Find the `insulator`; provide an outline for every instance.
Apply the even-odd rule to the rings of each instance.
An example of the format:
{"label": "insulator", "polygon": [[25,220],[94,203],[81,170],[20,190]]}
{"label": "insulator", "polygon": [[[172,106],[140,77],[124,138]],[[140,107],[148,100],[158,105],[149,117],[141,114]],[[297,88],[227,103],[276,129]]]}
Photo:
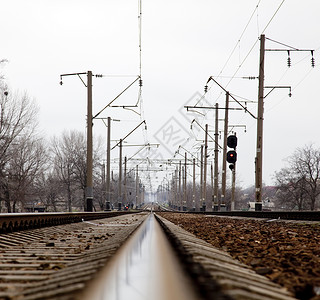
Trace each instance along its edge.
{"label": "insulator", "polygon": [[288,67],[291,67],[291,60],[290,55],[290,51],[287,51],[288,55],[287,62]]}
{"label": "insulator", "polygon": [[311,59],[311,66],[314,67],[315,67],[315,60],[313,56]]}
{"label": "insulator", "polygon": [[142,87],[143,86],[143,82],[141,78],[139,81],[139,86]]}
{"label": "insulator", "polygon": [[208,89],[208,87],[209,86],[205,85],[204,90],[205,93],[207,93]]}

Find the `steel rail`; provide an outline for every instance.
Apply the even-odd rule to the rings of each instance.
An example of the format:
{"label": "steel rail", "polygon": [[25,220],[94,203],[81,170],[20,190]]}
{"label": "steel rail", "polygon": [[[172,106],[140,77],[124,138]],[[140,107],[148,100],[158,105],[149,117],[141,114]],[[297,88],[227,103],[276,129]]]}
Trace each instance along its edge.
{"label": "steel rail", "polygon": [[156,300],[171,299],[177,299],[194,300],[199,298],[194,289],[192,283],[185,274],[165,234],[152,213],[149,216],[128,241],[113,258],[107,266],[100,273],[94,282],[93,280],[77,299],[105,300],[112,299],[123,300],[121,299],[142,300],[152,299]]}

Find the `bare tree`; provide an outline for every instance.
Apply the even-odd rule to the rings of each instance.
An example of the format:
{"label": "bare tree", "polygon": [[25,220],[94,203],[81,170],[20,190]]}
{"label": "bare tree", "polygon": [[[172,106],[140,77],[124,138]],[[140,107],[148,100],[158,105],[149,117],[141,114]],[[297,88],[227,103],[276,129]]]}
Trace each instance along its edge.
{"label": "bare tree", "polygon": [[50,172],[44,172],[39,176],[35,185],[35,189],[39,199],[45,206],[45,210],[48,211],[52,210],[55,212],[59,211],[58,210],[58,204],[61,199],[62,201],[62,186],[61,182],[56,174],[52,171]]}
{"label": "bare tree", "polygon": [[302,148],[298,148],[294,153],[294,154],[287,159],[288,167],[281,169],[281,171],[276,173],[275,178],[279,189],[281,193],[280,196],[286,199],[286,203],[291,203],[299,209],[307,209],[314,210],[316,205],[316,201],[320,193],[320,149],[315,149],[312,143]]}
{"label": "bare tree", "polygon": [[42,173],[47,160],[45,148],[42,140],[29,136],[24,136],[17,139],[15,144],[10,147],[9,156],[10,158],[6,167],[7,177],[7,187],[8,189],[7,194],[9,197],[5,199],[7,207],[12,206],[12,211],[16,212],[16,205],[20,203],[22,209],[30,200],[37,199],[33,192],[33,187],[37,177],[41,173]]}
{"label": "bare tree", "polygon": [[75,150],[74,146],[72,142],[72,134],[69,135],[67,132],[64,132],[60,140],[56,137],[53,138],[51,144],[51,148],[53,155],[54,170],[65,189],[67,196],[66,208],[70,213],[72,210],[72,201],[73,195],[75,188],[75,165],[74,167],[75,161],[74,156]]}
{"label": "bare tree", "polygon": [[[85,136],[83,133],[76,131],[65,131],[60,138],[55,137],[52,139],[51,146],[53,156],[54,170],[64,186],[67,196],[67,209],[72,212],[72,205],[76,205],[85,208],[85,202],[86,176],[87,173],[86,158],[86,141]],[[100,168],[101,146],[100,141],[95,142],[93,162],[94,160],[93,173],[94,177],[98,178],[101,174]],[[82,194],[81,201],[77,200],[75,196],[80,193]]]}
{"label": "bare tree", "polygon": [[306,202],[304,198],[305,184],[305,177],[298,178],[294,173],[293,170],[284,168],[275,174],[275,178],[278,191],[277,196],[278,201],[277,206],[282,209],[287,209],[291,210],[295,209],[302,210],[307,207]]}
{"label": "bare tree", "polygon": [[[37,119],[38,109],[34,102],[30,100],[25,92],[22,96],[18,93],[11,93],[4,84],[0,84],[0,199],[6,203],[7,209],[8,212],[15,211],[15,203],[13,203],[13,207],[11,209],[12,189],[14,189],[13,181],[18,181],[17,176],[21,176],[23,171],[25,176],[33,166],[29,168],[25,165],[28,162],[21,160],[30,159],[32,157],[27,157],[28,151],[33,154],[39,146],[34,138],[33,139],[37,125]],[[19,162],[22,169],[18,175],[17,170],[13,171],[14,163]],[[21,149],[20,153],[17,149]]]}

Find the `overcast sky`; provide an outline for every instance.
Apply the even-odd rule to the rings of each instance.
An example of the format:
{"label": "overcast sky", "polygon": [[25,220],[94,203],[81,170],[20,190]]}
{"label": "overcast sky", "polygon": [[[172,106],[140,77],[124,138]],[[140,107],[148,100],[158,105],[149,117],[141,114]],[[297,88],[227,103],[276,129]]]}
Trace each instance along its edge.
{"label": "overcast sky", "polygon": [[[151,158],[172,158],[180,144],[193,154],[198,150],[199,143],[194,139],[204,140],[204,133],[196,124],[190,131],[190,123],[196,117],[203,128],[207,122],[213,131],[214,119],[214,110],[197,110],[204,115],[187,112],[183,105],[195,105],[202,96],[207,79],[212,75],[227,90],[240,99],[248,101],[248,109],[256,116],[258,106],[250,101],[257,101],[258,81],[241,78],[258,75],[259,51],[259,37],[263,32],[270,40],[266,40],[266,48],[289,49],[271,40],[299,49],[314,49],[315,68],[311,67],[311,52],[290,52],[292,67],[287,67],[287,52],[267,52],[265,59],[265,86],[292,86],[292,98],[288,97],[288,89],[275,89],[265,100],[263,166],[263,179],[266,184],[273,184],[272,175],[286,164],[284,159],[293,153],[296,148],[312,143],[319,147],[319,67],[320,27],[319,20],[320,2],[316,0],[245,0],[241,1],[183,0],[142,0],[141,69],[143,82],[142,93],[136,112],[115,108],[108,108],[100,116],[123,120],[112,124],[112,139],[122,138],[142,120],[147,120],[147,132],[140,128],[127,139],[130,144],[161,143],[158,151],[145,153]],[[67,130],[75,129],[85,132],[86,112],[86,88],[77,76],[64,77],[62,87],[60,83],[60,74],[90,71],[107,76],[93,79],[93,96],[94,114],[98,112],[134,80],[139,73],[139,1],[119,0],[27,0],[1,0],[1,16],[0,20],[1,36],[0,58],[9,60],[0,70],[10,88],[14,90],[27,91],[30,97],[36,100],[40,108],[40,129],[47,138]],[[242,111],[230,112],[230,124],[246,126],[233,128],[238,137],[238,183],[245,187],[254,184],[254,160],[256,148],[256,120]],[[212,106],[217,103],[224,108],[225,94],[219,86],[210,82],[208,92],[200,104]],[[113,103],[117,105],[135,105],[139,98],[139,87],[137,83]],[[94,120],[94,134],[106,139],[106,128],[101,120]],[[127,147],[124,155],[133,155],[140,147]],[[224,119],[224,111],[219,110],[219,119]],[[219,131],[223,130],[222,120],[219,124]],[[113,150],[113,157],[117,157],[117,150]],[[231,103],[231,107],[240,107],[235,103]],[[174,158],[184,158],[177,153]],[[154,180],[157,174],[150,173]],[[213,159],[212,152],[209,161]]]}

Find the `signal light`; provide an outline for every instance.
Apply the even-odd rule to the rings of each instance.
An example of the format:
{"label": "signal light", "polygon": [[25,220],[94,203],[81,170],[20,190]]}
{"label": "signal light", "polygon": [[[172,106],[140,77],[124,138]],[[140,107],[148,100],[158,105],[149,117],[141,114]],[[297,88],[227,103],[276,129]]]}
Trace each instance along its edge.
{"label": "signal light", "polygon": [[228,135],[227,142],[227,146],[231,148],[235,149],[237,145],[237,137],[234,135],[230,135],[229,137]]}
{"label": "signal light", "polygon": [[230,164],[229,167],[232,172],[235,168],[235,165],[234,164]]}
{"label": "signal light", "polygon": [[234,164],[237,160],[237,155],[236,151],[232,150],[231,150],[227,152],[227,162],[232,163],[230,164]]}

